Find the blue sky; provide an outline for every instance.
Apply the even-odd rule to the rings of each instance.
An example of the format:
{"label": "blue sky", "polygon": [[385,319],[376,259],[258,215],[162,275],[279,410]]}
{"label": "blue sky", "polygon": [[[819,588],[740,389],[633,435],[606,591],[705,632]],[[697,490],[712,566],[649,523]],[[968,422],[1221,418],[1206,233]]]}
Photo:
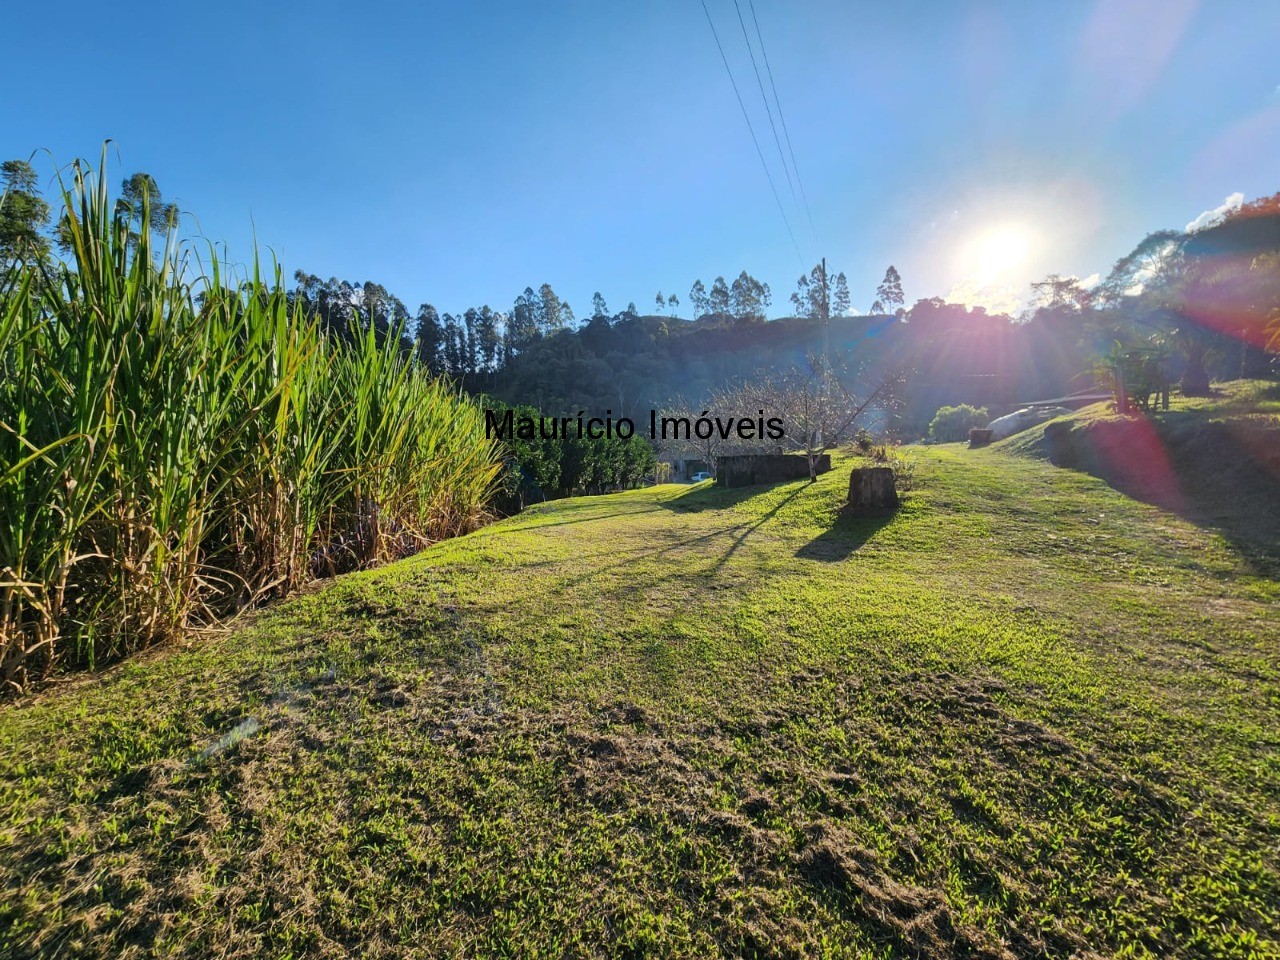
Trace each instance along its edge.
{"label": "blue sky", "polygon": [[[597,289],[616,311],[632,300],[647,311],[658,289],[686,298],[692,281],[747,270],[772,285],[777,315],[800,272],[822,256],[849,277],[855,308],[866,309],[889,262],[902,273],[908,300],[935,295],[1008,305],[1045,273],[1101,273],[1150,229],[1181,227],[1236,192],[1250,198],[1280,190],[1280,66],[1275,56],[1277,11],[1272,3],[1177,0],[1009,3],[754,2],[813,221],[792,201],[731,0],[706,0],[802,251],[796,257],[698,0],[353,4],[21,4],[7,11],[0,152],[7,159],[46,147],[59,162],[97,156],[103,139],[114,140],[112,179],[144,169],[238,259],[247,257],[253,232],[291,270],[382,282],[413,309],[424,300],[447,312],[485,303],[504,310],[523,287],[547,281],[584,316]],[[754,41],[748,0],[738,0]]]}

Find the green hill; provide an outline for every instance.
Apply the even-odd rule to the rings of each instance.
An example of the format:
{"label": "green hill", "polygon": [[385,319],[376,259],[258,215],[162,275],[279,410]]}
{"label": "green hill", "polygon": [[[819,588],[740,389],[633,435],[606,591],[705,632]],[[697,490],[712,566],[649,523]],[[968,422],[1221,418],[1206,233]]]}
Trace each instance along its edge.
{"label": "green hill", "polygon": [[1223,533],[1125,495],[1095,477],[1008,450],[918,449],[903,510],[887,521],[837,520],[850,462],[815,483],[740,490],[676,487],[552,503],[380,570],[348,576],[247,619],[232,631],[68,681],[0,711],[0,953],[9,956],[1019,956],[1277,956],[1280,938],[1280,582]]}
{"label": "green hill", "polygon": [[1176,513],[1229,538],[1244,557],[1273,574],[1280,573],[1280,384],[1243,380],[1219,384],[1210,398],[1173,397],[1169,408],[1131,417],[1116,416],[1109,404],[1097,404],[1015,436],[999,444],[1010,450],[1045,458],[1058,465],[1086,471],[1127,494]]}

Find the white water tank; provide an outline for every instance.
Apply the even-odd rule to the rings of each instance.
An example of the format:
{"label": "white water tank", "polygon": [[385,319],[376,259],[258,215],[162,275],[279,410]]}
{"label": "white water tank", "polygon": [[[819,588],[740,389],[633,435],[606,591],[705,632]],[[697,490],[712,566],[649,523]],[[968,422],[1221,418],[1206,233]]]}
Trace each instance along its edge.
{"label": "white water tank", "polygon": [[1027,407],[991,421],[988,426],[992,431],[992,440],[1003,439],[1036,425],[1070,412],[1066,407]]}

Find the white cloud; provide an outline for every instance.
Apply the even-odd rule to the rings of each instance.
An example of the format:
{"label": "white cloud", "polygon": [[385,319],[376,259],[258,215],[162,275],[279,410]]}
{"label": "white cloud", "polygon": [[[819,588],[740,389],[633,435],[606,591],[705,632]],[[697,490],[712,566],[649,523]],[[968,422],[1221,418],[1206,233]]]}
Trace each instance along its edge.
{"label": "white cloud", "polygon": [[969,308],[982,306],[989,314],[1002,313],[1013,315],[1021,310],[1023,303],[1015,287],[981,283],[975,277],[969,276],[955,282],[944,298],[945,302],[961,304]]}
{"label": "white cloud", "polygon": [[[969,275],[955,282],[943,299],[950,303],[961,304],[969,308],[982,307],[990,314],[1003,313],[1016,317],[1027,305],[1027,300],[1019,294],[1018,288],[1012,285],[1001,285],[993,283],[984,283],[976,275]],[[1083,278],[1073,275],[1063,277],[1068,280],[1075,280],[1086,290],[1092,289],[1098,285],[1101,279],[1100,273],[1095,272]]]}
{"label": "white cloud", "polygon": [[1236,192],[1229,195],[1220,206],[1211,210],[1204,211],[1186,225],[1185,232],[1193,233],[1215,225],[1221,221],[1224,217],[1240,208],[1245,200],[1242,192]]}

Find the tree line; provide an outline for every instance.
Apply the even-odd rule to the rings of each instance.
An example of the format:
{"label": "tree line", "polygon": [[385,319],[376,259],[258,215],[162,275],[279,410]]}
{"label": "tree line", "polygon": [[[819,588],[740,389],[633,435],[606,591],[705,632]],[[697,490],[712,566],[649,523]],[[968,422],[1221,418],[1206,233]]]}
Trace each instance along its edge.
{"label": "tree line", "polygon": [[[430,372],[511,403],[532,403],[544,410],[612,406],[621,413],[640,413],[684,395],[697,399],[770,365],[798,366],[819,347],[819,329],[842,358],[856,354],[860,363],[907,371],[902,404],[887,424],[908,437],[921,434],[938,406],[963,402],[999,406],[1106,382],[1140,406],[1177,383],[1185,393],[1203,393],[1214,377],[1266,374],[1270,368],[1266,347],[1280,347],[1275,305],[1276,197],[1255,201],[1211,228],[1191,233],[1158,230],[1142,240],[1092,289],[1076,278],[1052,275],[1032,285],[1030,305],[1019,315],[992,314],[930,297],[908,305],[902,276],[890,265],[865,315],[854,313],[846,275],[821,263],[799,277],[788,299],[794,316],[764,323],[775,300],[769,285],[742,270],[731,282],[723,275],[694,282],[684,302],[690,316],[680,318],[681,298],[658,291],[651,314],[641,314],[634,301],[614,314],[598,291],[583,318],[546,283],[524,288],[506,309],[484,304],[445,314],[426,302],[413,312],[381,283],[327,279],[300,269],[287,295],[319,317],[326,332],[348,341],[371,329],[379,342],[392,336]],[[0,168],[6,192],[0,210],[0,257],[45,256],[64,240],[38,190],[31,164],[11,159]],[[121,215],[162,227],[179,217],[152,177],[137,172],[123,182],[118,205]]]}
{"label": "tree line", "polygon": [[[505,512],[516,512],[529,504],[580,493],[595,494],[637,486],[647,477],[652,478],[656,462],[654,447],[639,433],[621,437],[614,433],[594,438],[573,434],[546,437],[540,431],[512,431],[502,437],[508,456],[497,505]],[[516,420],[524,418],[537,423],[545,412],[528,405],[510,405],[484,397],[484,408],[499,420],[508,410]]]}

